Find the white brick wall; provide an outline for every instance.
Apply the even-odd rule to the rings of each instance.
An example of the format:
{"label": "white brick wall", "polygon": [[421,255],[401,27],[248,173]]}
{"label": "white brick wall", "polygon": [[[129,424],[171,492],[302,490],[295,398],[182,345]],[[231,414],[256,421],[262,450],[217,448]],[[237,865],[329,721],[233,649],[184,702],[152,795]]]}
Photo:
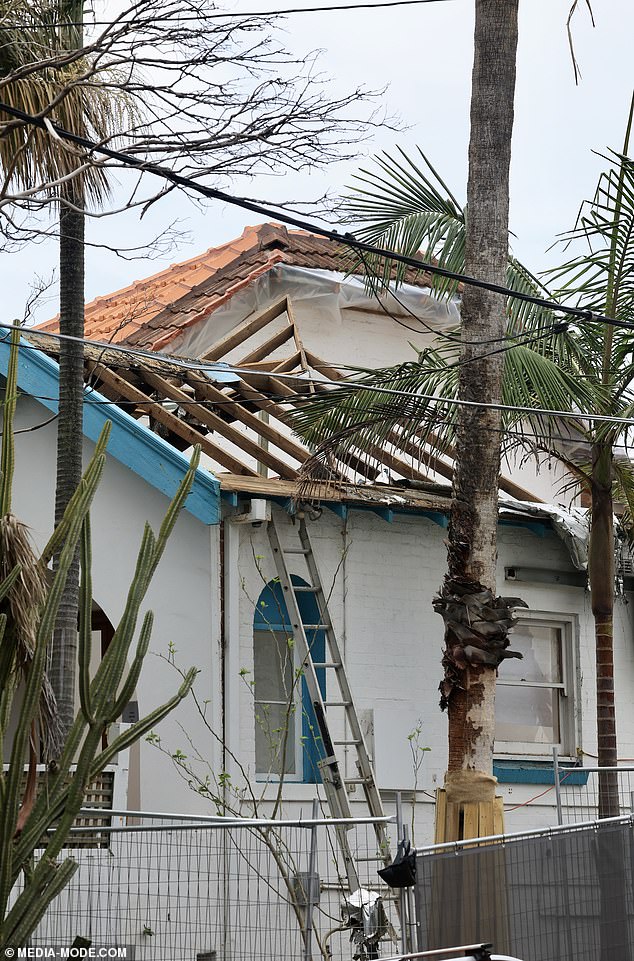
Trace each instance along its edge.
{"label": "white brick wall", "polygon": [[[391,524],[370,511],[351,511],[345,523],[326,508],[319,519],[308,526],[324,583],[331,585],[337,565],[341,562],[333,590],[330,611],[345,652],[349,678],[360,712],[373,711],[377,780],[389,799],[393,790],[412,791],[414,776],[408,737],[419,719],[423,725],[418,744],[432,749],[424,755],[418,787],[431,793],[441,784],[446,764],[446,717],[439,711],[437,689],[441,674],[442,622],[430,606],[445,571],[445,530],[422,516],[395,515]],[[577,616],[579,626],[577,676],[582,748],[596,754],[593,629],[588,595],[582,588],[504,581],[504,567],[519,566],[555,570],[573,570],[562,542],[548,528],[541,537],[526,527],[504,526],[499,529],[498,592],[520,596],[535,610]],[[240,662],[252,670],[252,605],[245,592],[255,599],[264,584],[253,564],[253,553],[260,556],[264,578],[275,577],[264,528],[241,529],[240,572],[245,590],[241,592]],[[615,641],[617,666],[618,722],[622,756],[634,756],[634,715],[630,707],[634,678],[634,651],[631,609],[620,600],[617,605]],[[549,792],[541,803],[512,813],[508,823],[521,827],[553,822],[554,792]],[[253,716],[246,687],[241,704],[240,744],[245,758],[253,765]],[[510,806],[520,804],[542,792],[543,785],[515,785],[499,787]],[[285,796],[304,805],[315,792],[315,785],[286,785]],[[433,813],[429,804],[421,813],[421,830],[428,842]],[[290,539],[293,535],[290,518],[284,522]],[[299,559],[295,571],[304,574]]]}

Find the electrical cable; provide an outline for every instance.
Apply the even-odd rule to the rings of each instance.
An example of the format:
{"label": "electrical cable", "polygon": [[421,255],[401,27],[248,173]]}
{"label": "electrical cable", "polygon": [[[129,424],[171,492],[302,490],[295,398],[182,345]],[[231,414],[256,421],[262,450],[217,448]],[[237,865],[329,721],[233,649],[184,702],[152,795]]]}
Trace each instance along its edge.
{"label": "electrical cable", "polygon": [[[155,398],[149,397],[145,400],[130,400],[122,398],[116,400],[102,399],[89,399],[84,395],[84,403],[89,406],[102,407],[116,406],[123,409],[148,407],[148,414],[152,414],[149,408],[158,407],[165,409],[168,404],[186,411],[189,408],[200,408],[213,412],[214,409],[229,410],[236,406],[248,407],[248,399],[242,398],[236,399],[228,397],[224,400],[173,400],[169,398]],[[499,428],[486,426],[481,429],[487,433],[502,434],[520,439],[525,438],[541,438],[536,432],[529,430],[515,430],[508,428]],[[577,441],[581,443],[585,440],[582,436],[578,438],[556,434],[549,434],[549,440],[568,443]],[[59,400],[58,396],[28,393],[33,400],[55,402]],[[265,399],[275,402],[289,401],[287,395],[267,394]],[[55,415],[43,423],[15,433],[27,432],[46,426],[59,415]],[[434,419],[434,425],[450,426],[456,422],[445,418]],[[314,398],[314,394],[294,395],[293,400]],[[86,387],[86,393],[99,392],[98,387]],[[0,392],[4,392],[7,388],[0,388]]]}
{"label": "electrical cable", "polygon": [[[196,371],[206,371],[252,375],[258,372],[276,379],[298,382],[305,386],[309,384],[323,385],[330,391],[362,390],[389,395],[452,405],[533,415],[542,415],[556,418],[597,423],[622,424],[628,426],[634,426],[634,418],[626,418],[613,415],[593,414],[544,408],[509,405],[498,403],[470,401],[451,397],[439,397],[434,395],[383,387],[379,385],[367,385],[359,382],[349,381],[334,383],[309,376],[272,372],[260,372],[234,365],[207,363],[170,356],[165,362],[172,367]],[[116,350],[156,361],[158,354],[147,351],[141,351],[67,335],[46,332],[46,336],[60,340],[69,340],[105,349]],[[0,329],[25,331],[23,327],[0,322]],[[305,396],[314,400],[314,394],[310,393]],[[294,395],[294,401],[300,395]],[[38,350],[31,344],[31,349]]]}
{"label": "electrical cable", "polygon": [[100,154],[143,173],[150,173],[178,186],[184,187],[202,195],[252,212],[268,218],[273,216],[282,222],[358,251],[361,251],[464,284],[575,317],[580,321],[598,323],[623,329],[634,329],[634,322],[620,321],[586,309],[564,305],[554,301],[539,297],[443,268],[433,264],[361,241],[350,233],[342,234],[334,230],[321,227],[301,218],[294,217],[265,205],[243,198],[236,197],[223,191],[200,184],[190,177],[186,177],[168,169],[109,148],[89,139],[73,133],[41,116],[34,116],[0,101],[0,110],[20,121],[30,124],[95,153]]}
{"label": "electrical cable", "polygon": [[[579,412],[468,401],[450,397],[443,397],[370,385],[349,381],[335,383],[306,376],[255,370],[228,365],[201,364],[197,362],[187,362],[180,358],[163,358],[167,367],[179,369],[241,374],[249,376],[256,374],[300,383],[304,386],[314,384],[326,387],[330,391],[363,390],[417,400],[423,400],[453,406],[466,406],[524,414],[528,416],[542,415],[559,419],[571,419],[575,422],[606,423],[634,426],[634,419],[602,414],[586,414]],[[302,401],[313,402],[315,398],[313,391],[295,392],[293,396],[274,394],[266,395],[266,399],[297,404]],[[70,337],[71,340],[79,340],[87,344],[103,347],[102,343]],[[22,343],[20,349],[40,350],[35,346]],[[552,435],[553,439],[570,442],[573,438]],[[235,401],[228,399],[226,403],[247,404],[248,400]],[[63,339],[64,335],[50,333],[45,336]],[[21,329],[14,326],[0,323],[0,328]],[[169,401],[183,408],[187,402]],[[130,406],[139,406],[146,401],[130,402]],[[443,417],[438,423],[452,423]],[[158,356],[154,353],[149,359],[156,361]],[[142,352],[141,357],[148,359],[146,354]],[[501,427],[500,432],[510,433]],[[149,398],[147,403],[157,403]],[[108,400],[98,403],[109,404]],[[112,366],[126,367],[112,363]],[[41,398],[55,400],[58,398]]]}
{"label": "electrical cable", "polygon": [[[294,14],[332,12],[341,10],[346,11],[360,9],[386,8],[436,3],[450,2],[450,0],[380,0],[374,3],[351,3],[339,5],[331,5],[311,7],[301,7],[255,11],[218,12],[205,14],[205,19],[226,19],[267,18],[277,16],[284,16]],[[10,23],[11,27],[27,28],[32,27],[64,27],[73,26],[89,28],[95,26],[110,26],[114,25],[113,21],[90,20],[81,21],[61,20],[57,22]],[[185,21],[189,19],[196,20],[200,17],[182,17]],[[120,22],[126,22],[123,18]]]}

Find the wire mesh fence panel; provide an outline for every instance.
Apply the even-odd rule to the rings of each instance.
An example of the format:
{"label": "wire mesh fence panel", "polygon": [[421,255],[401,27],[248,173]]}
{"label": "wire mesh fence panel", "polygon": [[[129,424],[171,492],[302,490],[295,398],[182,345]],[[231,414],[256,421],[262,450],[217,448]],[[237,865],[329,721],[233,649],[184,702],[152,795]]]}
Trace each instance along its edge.
{"label": "wire mesh fence panel", "polygon": [[[596,820],[599,815],[599,785],[600,771],[594,767],[584,769],[573,769],[569,774],[560,769],[562,823],[573,823]],[[634,769],[628,768],[616,768],[616,775],[617,779],[620,813],[625,814],[634,813],[633,803],[634,781]],[[585,783],[575,784],[570,782],[579,771],[583,772]]]}
{"label": "wire mesh fence panel", "polygon": [[[342,906],[350,896],[333,826],[322,821],[313,828],[289,824],[207,825],[201,826],[167,824],[131,826],[111,832],[109,845],[99,848],[79,848],[71,853],[80,865],[69,885],[48,910],[33,940],[32,945],[71,944],[77,935],[89,939],[93,944],[122,945],[136,961],[251,961],[255,956],[262,961],[314,958],[351,959],[357,948],[351,942],[353,930],[342,923]],[[351,824],[347,833],[362,888],[381,897],[386,921],[382,934],[387,954],[395,954],[400,927],[394,897],[376,875],[383,862],[372,823]],[[307,899],[312,903],[311,952],[306,949]],[[315,881],[309,883],[311,862]]]}
{"label": "wire mesh fence panel", "polygon": [[[549,827],[558,824],[572,824],[593,821],[605,815],[600,809],[600,779],[604,778],[604,797],[612,801],[618,797],[618,814],[634,814],[634,767],[621,765],[615,768],[584,767],[540,762],[539,768],[528,768],[529,778],[525,783],[520,780],[503,782],[506,788],[504,806],[506,831],[510,833]],[[610,803],[609,816],[616,816],[616,808]],[[543,777],[533,782],[532,777],[537,771]]]}
{"label": "wire mesh fence panel", "polygon": [[436,851],[430,850],[418,853],[416,894],[420,950],[444,947],[454,942],[492,941],[497,952],[538,961],[594,961],[598,958],[630,961],[634,930],[634,905],[632,885],[634,874],[634,832],[631,818],[516,837],[508,837],[502,842],[480,846],[469,845]]}

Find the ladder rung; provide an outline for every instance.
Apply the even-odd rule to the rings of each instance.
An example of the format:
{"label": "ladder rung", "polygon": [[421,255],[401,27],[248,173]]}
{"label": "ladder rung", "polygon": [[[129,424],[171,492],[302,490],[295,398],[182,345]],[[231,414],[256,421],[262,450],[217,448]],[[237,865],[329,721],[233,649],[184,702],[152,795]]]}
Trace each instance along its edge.
{"label": "ladder rung", "polygon": [[318,587],[310,586],[300,586],[292,585],[293,590],[295,593],[302,592],[316,592],[320,589]]}
{"label": "ladder rung", "polygon": [[352,705],[352,701],[325,701],[324,704],[325,707],[348,707]]}
{"label": "ladder rung", "polygon": [[364,778],[345,778],[343,782],[347,785],[351,785],[364,784],[371,782],[371,778],[369,776]]}
{"label": "ladder rung", "polygon": [[333,669],[342,667],[342,664],[339,662],[313,662],[313,668],[322,668],[327,669],[325,668]]}
{"label": "ladder rung", "polygon": [[283,551],[284,554],[294,554],[307,555],[311,553],[309,549],[301,548],[285,548]]}
{"label": "ladder rung", "polygon": [[320,623],[318,624],[303,624],[304,630],[314,630],[321,629],[325,630],[329,628],[329,625],[324,623]]}
{"label": "ladder rung", "polygon": [[358,745],[362,743],[361,739],[353,739],[351,740],[337,740],[333,741],[333,745],[338,746],[353,746]]}

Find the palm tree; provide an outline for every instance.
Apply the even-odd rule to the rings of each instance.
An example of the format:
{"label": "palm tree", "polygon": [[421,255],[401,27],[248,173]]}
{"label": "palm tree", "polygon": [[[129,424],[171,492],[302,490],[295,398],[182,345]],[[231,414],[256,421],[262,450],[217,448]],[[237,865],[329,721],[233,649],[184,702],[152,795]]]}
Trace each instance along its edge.
{"label": "palm tree", "polygon": [[[634,513],[634,470],[618,451],[627,445],[630,419],[634,416],[634,367],[631,361],[633,339],[630,327],[634,321],[634,163],[628,156],[634,102],[633,98],[622,153],[610,153],[592,200],[583,203],[575,228],[562,238],[566,248],[582,243],[585,249],[548,274],[554,299],[615,319],[615,325],[589,322],[565,323],[544,309],[509,298],[506,338],[486,347],[503,359],[501,402],[510,408],[502,412],[503,453],[517,448],[558,458],[574,482],[592,497],[589,574],[596,637],[598,765],[613,768],[617,759],[613,672],[614,541],[613,506],[616,497],[628,506],[628,517]],[[378,371],[360,371],[347,388],[309,400],[295,418],[295,430],[316,447],[314,462],[323,473],[334,457],[371,440],[380,444],[396,429],[405,443],[419,443],[422,459],[429,448],[446,453],[456,448],[459,418],[455,402],[460,395],[460,373],[465,362],[457,330],[433,349],[422,351],[417,361]],[[401,155],[397,160],[385,154],[379,161],[378,172],[361,172],[358,192],[348,200],[349,214],[362,223],[361,237],[412,254],[422,249],[426,261],[435,256],[442,267],[464,273],[464,212],[430,165],[425,168]],[[469,666],[466,640],[444,654],[443,697],[449,708]],[[513,290],[550,296],[548,289],[510,256],[505,281]],[[611,817],[619,813],[617,771],[608,771],[600,776],[599,816]],[[541,410],[575,411],[584,414],[622,418],[625,422],[567,421],[545,414]],[[493,668],[507,653],[508,638],[502,634],[492,646],[485,641],[478,645]],[[587,463],[569,456],[561,434],[586,442]],[[442,279],[435,282],[438,294],[452,296],[456,288]],[[398,397],[375,390],[357,390],[356,384],[405,392]],[[379,282],[389,268],[375,264],[374,283]],[[443,597],[435,605],[443,611]]]}
{"label": "palm tree", "polygon": [[[84,297],[84,204],[100,204],[108,190],[103,168],[90,164],[42,130],[15,123],[0,141],[0,161],[6,180],[25,190],[40,186],[59,205],[60,333],[79,339],[60,342],[60,380],[55,521],[58,525],[82,475],[83,373]],[[129,109],[122,97],[116,98],[92,76],[94,66],[81,56],[83,41],[83,0],[30,0],[16,4],[13,0],[0,0],[0,74],[3,99],[33,115],[48,113],[64,128],[99,141],[110,138],[121,120],[121,109]],[[57,619],[52,652],[50,673],[63,732],[69,729],[75,714],[75,668],[77,644],[77,610],[79,587],[79,560],[76,556],[68,576]],[[23,68],[49,61],[51,65],[28,72]]]}
{"label": "palm tree", "polygon": [[[465,234],[465,264],[468,271],[498,285],[504,280],[508,255],[509,176],[513,123],[519,0],[476,0],[467,195],[469,211]],[[455,621],[446,615],[458,607],[465,612],[476,596],[481,607],[490,607],[496,593],[496,524],[490,520],[497,515],[497,480],[500,462],[500,412],[495,408],[460,405],[456,441],[461,454],[456,460],[448,535],[448,567],[441,594],[447,652],[454,648]],[[495,791],[493,772],[495,669],[489,664],[472,664],[468,685],[454,685],[449,714],[449,755],[445,787],[448,802],[476,801],[494,803]],[[505,328],[504,300],[498,295],[483,289],[467,288],[461,303],[462,338],[459,395],[463,399],[496,401],[501,394],[502,364],[500,356],[482,356],[477,342],[502,336]],[[452,841],[442,826],[442,836]]]}

